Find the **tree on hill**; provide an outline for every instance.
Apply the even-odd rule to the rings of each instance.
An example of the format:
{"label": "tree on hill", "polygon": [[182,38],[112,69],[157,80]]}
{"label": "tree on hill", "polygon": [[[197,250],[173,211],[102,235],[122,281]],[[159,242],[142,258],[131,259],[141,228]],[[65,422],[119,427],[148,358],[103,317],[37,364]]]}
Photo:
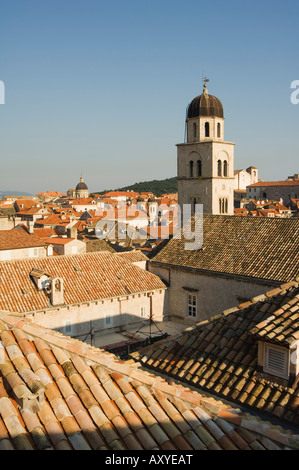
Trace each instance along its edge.
{"label": "tree on hill", "polygon": [[170,193],[177,193],[178,189],[177,182],[177,177],[168,178],[163,180],[154,180],[136,183],[132,185],[120,188],[112,189],[108,191],[107,190],[99,192],[98,194],[103,194],[110,191],[134,191],[139,193],[146,192],[151,192],[159,197],[163,194]]}

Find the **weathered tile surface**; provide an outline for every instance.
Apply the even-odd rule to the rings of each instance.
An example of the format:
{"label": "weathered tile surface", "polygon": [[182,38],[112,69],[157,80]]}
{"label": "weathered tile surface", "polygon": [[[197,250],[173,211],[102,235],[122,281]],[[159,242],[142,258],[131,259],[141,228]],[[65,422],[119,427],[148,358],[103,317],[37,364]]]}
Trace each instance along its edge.
{"label": "weathered tile surface", "polygon": [[298,444],[298,435],[270,424],[264,425],[259,419],[248,414],[244,415],[217,399],[206,397],[179,384],[170,383],[157,376],[144,371],[134,363],[124,363],[111,354],[9,314],[0,312],[0,339],[4,346],[4,360],[0,365],[0,449],[111,450],[173,450],[281,448],[295,448]]}
{"label": "weathered tile surface", "polygon": [[174,236],[154,258],[152,263],[165,264],[204,271],[271,280],[271,281],[286,282],[295,279],[299,271],[299,257],[293,255],[299,252],[299,218],[281,219],[230,216],[204,215],[202,224],[192,228],[192,233],[195,229],[197,240],[201,239],[199,231],[203,230],[203,249],[197,250],[185,250],[185,244],[193,240],[186,240],[183,235],[179,237]]}
{"label": "weathered tile surface", "polygon": [[225,312],[186,330],[180,337],[167,340],[132,354],[131,357],[136,361],[140,361],[143,366],[177,379],[202,391],[207,391],[225,399],[251,408],[255,411],[267,413],[299,427],[299,377],[291,378],[291,382],[264,374],[258,367],[258,340],[266,340],[283,346],[290,345],[299,338],[299,283],[291,282],[266,293],[261,300],[250,302],[245,308],[241,305],[229,313]]}
{"label": "weathered tile surface", "polygon": [[0,278],[1,288],[0,309],[23,313],[38,310],[48,309],[50,305],[49,296],[44,290],[37,290],[33,281],[30,277],[30,273],[33,269],[45,272],[51,277],[58,275],[64,279],[64,298],[65,304],[69,305],[101,299],[105,299],[148,291],[165,289],[163,282],[156,276],[130,262],[126,261],[124,257],[107,252],[93,252],[84,254],[65,256],[56,256],[44,258],[19,260],[1,263]]}

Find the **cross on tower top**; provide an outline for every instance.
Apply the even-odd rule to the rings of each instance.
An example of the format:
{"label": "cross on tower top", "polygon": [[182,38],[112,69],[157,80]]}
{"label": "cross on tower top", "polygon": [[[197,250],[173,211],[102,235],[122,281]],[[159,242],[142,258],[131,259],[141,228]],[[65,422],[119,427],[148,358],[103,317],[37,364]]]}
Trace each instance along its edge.
{"label": "cross on tower top", "polygon": [[207,94],[207,84],[209,81],[209,79],[205,76],[204,75],[202,80],[203,82],[204,93],[205,91]]}

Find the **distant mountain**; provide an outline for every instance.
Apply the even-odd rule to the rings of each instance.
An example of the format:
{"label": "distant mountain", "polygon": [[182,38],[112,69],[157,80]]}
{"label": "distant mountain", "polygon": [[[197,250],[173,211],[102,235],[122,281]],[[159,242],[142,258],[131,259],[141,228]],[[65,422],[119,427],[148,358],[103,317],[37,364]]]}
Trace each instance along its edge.
{"label": "distant mountain", "polygon": [[6,196],[28,196],[33,197],[33,195],[29,193],[16,191],[0,191],[0,199]]}
{"label": "distant mountain", "polygon": [[163,180],[154,180],[136,183],[132,185],[108,190],[104,190],[96,194],[103,194],[110,191],[134,191],[139,193],[144,192],[151,192],[159,197],[163,194],[170,193],[177,193],[178,189],[177,182],[177,177],[168,178]]}

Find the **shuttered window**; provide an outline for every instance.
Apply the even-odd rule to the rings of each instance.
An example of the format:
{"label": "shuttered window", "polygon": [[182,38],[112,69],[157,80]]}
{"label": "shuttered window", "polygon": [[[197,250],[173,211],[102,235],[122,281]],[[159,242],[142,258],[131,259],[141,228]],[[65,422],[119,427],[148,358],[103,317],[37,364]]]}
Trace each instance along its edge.
{"label": "shuttered window", "polygon": [[197,313],[197,297],[196,295],[188,294],[188,316],[191,317],[196,317]]}
{"label": "shuttered window", "polygon": [[141,317],[146,317],[146,309],[144,306],[140,308],[140,313]]}
{"label": "shuttered window", "polygon": [[289,352],[287,349],[274,346],[273,345],[265,344],[264,367],[264,371],[272,375],[275,375],[282,378],[288,378],[289,374]]}

